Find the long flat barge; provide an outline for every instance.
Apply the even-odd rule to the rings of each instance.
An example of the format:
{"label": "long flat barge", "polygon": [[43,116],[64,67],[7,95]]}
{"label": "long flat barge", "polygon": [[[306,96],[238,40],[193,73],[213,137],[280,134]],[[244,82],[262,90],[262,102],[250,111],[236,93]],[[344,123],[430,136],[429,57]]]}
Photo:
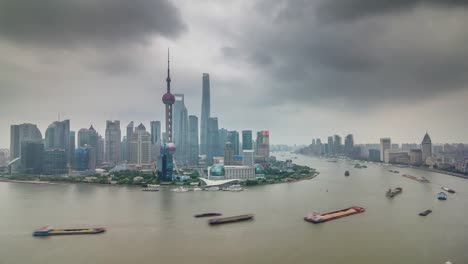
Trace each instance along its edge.
{"label": "long flat barge", "polygon": [[245,215],[241,215],[229,217],[221,218],[217,218],[211,219],[208,221],[210,225],[214,225],[221,224],[237,222],[250,220],[254,218],[254,215],[252,214],[247,214]]}
{"label": "long flat barge", "polygon": [[424,177],[419,177],[411,175],[405,174],[401,175],[406,178],[412,179],[417,181],[420,182],[430,182],[429,180]]}
{"label": "long flat barge", "polygon": [[357,206],[353,206],[348,208],[347,208],[336,211],[325,213],[311,212],[308,216],[304,217],[304,220],[313,223],[320,223],[340,218],[349,216],[355,214],[361,213],[365,211],[365,208]]}
{"label": "long flat barge", "polygon": [[223,215],[220,213],[205,213],[201,214],[197,214],[193,216],[196,218],[207,217],[219,216]]}
{"label": "long flat barge", "polygon": [[91,234],[95,234],[102,233],[106,231],[106,229],[102,227],[94,228],[71,229],[54,229],[49,226],[46,226],[41,228],[37,229],[33,232],[33,236],[42,236],[63,235],[72,235]]}

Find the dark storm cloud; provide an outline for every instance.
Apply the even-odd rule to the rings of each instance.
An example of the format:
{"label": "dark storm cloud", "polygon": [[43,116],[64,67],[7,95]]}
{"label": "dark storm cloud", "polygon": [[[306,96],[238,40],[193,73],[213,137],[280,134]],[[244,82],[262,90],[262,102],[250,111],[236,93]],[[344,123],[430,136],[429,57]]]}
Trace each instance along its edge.
{"label": "dark storm cloud", "polygon": [[464,0],[322,0],[318,7],[317,14],[321,19],[330,20],[353,20],[374,15],[381,15],[387,13],[407,11],[421,5],[439,7],[453,7],[468,6],[468,1]]}
{"label": "dark storm cloud", "polygon": [[[445,7],[465,4],[467,1],[449,1],[445,4],[435,4],[435,1],[342,1],[329,0],[322,2],[298,1],[276,1],[267,8],[263,5],[271,1],[263,1],[256,11],[257,17],[247,22],[247,32],[229,47],[238,54],[251,54],[241,57],[246,61],[265,74],[265,80],[270,82],[265,89],[266,94],[277,103],[294,103],[330,105],[330,101],[341,102],[355,108],[364,108],[370,105],[386,102],[416,101],[468,88],[468,26],[468,14],[466,9],[446,8]],[[362,12],[352,11],[355,18],[366,15],[366,19],[356,20],[351,23],[323,23],[311,14],[322,12],[341,12],[348,2],[362,7]],[[403,14],[379,14],[394,10],[388,3],[392,3],[402,10],[413,9]],[[381,3],[382,8],[374,10],[378,4]],[[423,4],[428,4],[420,8],[414,8]]]}
{"label": "dark storm cloud", "polygon": [[17,43],[37,45],[45,45],[49,47],[96,46],[104,47],[130,43],[141,43],[147,41],[152,35],[159,35],[167,37],[175,37],[184,31],[185,27],[178,9],[167,0],[42,0],[38,1],[22,0],[0,0],[0,37],[7,38]]}

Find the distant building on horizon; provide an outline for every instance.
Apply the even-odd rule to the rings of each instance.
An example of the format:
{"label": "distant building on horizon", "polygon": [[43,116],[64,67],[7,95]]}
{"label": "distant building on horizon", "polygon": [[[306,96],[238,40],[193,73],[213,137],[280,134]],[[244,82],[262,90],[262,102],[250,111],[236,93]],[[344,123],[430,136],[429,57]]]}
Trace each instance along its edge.
{"label": "distant building on horizon", "polygon": [[327,151],[328,155],[334,155],[335,153],[334,149],[334,145],[333,136],[329,136],[327,142],[327,146],[328,150]]}
{"label": "distant building on horizon", "polygon": [[96,148],[92,146],[84,145],[84,146],[77,148],[75,151],[74,169],[78,171],[94,171],[96,167]]}
{"label": "distant building on horizon", "polygon": [[234,152],[233,147],[231,142],[227,142],[225,143],[224,154],[224,165],[234,165]]}
{"label": "distant building on horizon", "polygon": [[243,165],[246,166],[253,167],[254,165],[254,150],[243,150]]}
{"label": "distant building on horizon", "polygon": [[376,149],[369,149],[368,152],[369,152],[368,155],[368,160],[371,161],[377,162],[381,161],[381,155],[380,150]]}
{"label": "distant building on horizon", "polygon": [[265,130],[257,132],[256,147],[256,154],[259,158],[265,162],[269,161],[270,148],[269,141],[269,131]]}
{"label": "distant building on horizon", "polygon": [[208,73],[203,73],[202,78],[202,100],[201,113],[200,132],[201,136],[200,147],[200,154],[207,154],[209,142],[208,133],[209,128],[210,110],[210,77]]}
{"label": "distant building on horizon", "polygon": [[381,162],[385,162],[386,158],[385,156],[385,152],[387,149],[391,149],[391,139],[389,138],[381,138],[380,141],[380,160]]}
{"label": "distant building on horizon", "polygon": [[21,142],[21,171],[27,174],[35,174],[37,175],[42,173],[43,169],[44,147],[42,140],[26,140]]}
{"label": "distant building on horizon", "polygon": [[352,150],[354,146],[354,138],[352,134],[348,134],[345,138],[344,151],[346,155],[350,155],[350,153]]}
{"label": "distant building on horizon", "polygon": [[[121,138],[120,121],[118,120],[110,121],[112,120],[106,120],[105,143],[105,160],[109,163],[116,165],[121,161],[120,156],[121,158]],[[132,126],[133,128],[133,121]]]}
{"label": "distant building on horizon", "polygon": [[160,153],[160,148],[162,143],[161,136],[162,138],[161,131],[161,122],[159,121],[152,121],[150,122],[151,132],[152,154],[152,161],[157,161],[159,157]]}
{"label": "distant building on horizon", "polygon": [[426,133],[422,141],[421,145],[422,153],[422,157],[423,163],[426,163],[427,159],[432,157],[432,142],[430,136]]}
{"label": "distant building on horizon", "polygon": [[127,125],[126,130],[126,147],[125,158],[124,158],[128,163],[129,157],[129,139],[131,138],[134,131],[134,122],[132,121]]}
{"label": "distant building on horizon", "polygon": [[67,163],[66,154],[64,149],[58,148],[60,149],[46,149],[44,152],[44,157],[43,174],[50,175],[62,175],[67,173]]}
{"label": "distant building on horizon", "polygon": [[422,150],[420,149],[411,149],[409,152],[410,161],[410,165],[417,166],[419,166],[423,164],[423,159]]}
{"label": "distant building on horizon", "polygon": [[233,149],[234,155],[239,155],[240,153],[240,145],[239,134],[237,131],[233,130],[228,132],[228,137],[227,141],[232,143],[232,147]]}
{"label": "distant building on horizon", "polygon": [[19,125],[11,125],[10,136],[10,147],[9,154],[10,160],[14,160],[16,158],[20,157],[21,153],[21,144],[23,141],[34,140],[42,140],[42,135],[40,131],[35,124],[24,123]]}

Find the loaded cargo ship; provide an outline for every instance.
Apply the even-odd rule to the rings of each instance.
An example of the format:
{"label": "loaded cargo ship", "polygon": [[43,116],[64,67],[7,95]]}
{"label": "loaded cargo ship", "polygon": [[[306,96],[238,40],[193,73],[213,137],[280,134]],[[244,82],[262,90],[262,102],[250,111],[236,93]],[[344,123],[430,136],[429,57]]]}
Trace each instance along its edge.
{"label": "loaded cargo ship", "polygon": [[308,216],[304,217],[304,220],[309,222],[316,223],[320,223],[348,216],[355,214],[361,213],[365,211],[365,208],[357,206],[353,206],[348,208],[347,208],[336,211],[325,213],[311,212]]}
{"label": "loaded cargo ship", "polygon": [[54,229],[50,226],[46,226],[35,230],[33,233],[33,236],[42,236],[63,235],[70,235],[91,234],[95,234],[102,233],[106,231],[106,229],[102,227],[95,228],[75,229]]}
{"label": "loaded cargo ship", "polygon": [[393,189],[390,189],[388,190],[386,194],[386,196],[391,198],[398,194],[400,194],[402,192],[402,188],[400,187],[398,187],[392,190]]}
{"label": "loaded cargo ship", "polygon": [[402,176],[407,178],[415,180],[421,182],[429,182],[429,180],[423,177],[419,177],[411,175],[405,174],[402,175]]}
{"label": "loaded cargo ship", "polygon": [[219,216],[223,215],[220,213],[205,213],[201,214],[197,214],[193,216],[197,218],[204,217],[208,217]]}

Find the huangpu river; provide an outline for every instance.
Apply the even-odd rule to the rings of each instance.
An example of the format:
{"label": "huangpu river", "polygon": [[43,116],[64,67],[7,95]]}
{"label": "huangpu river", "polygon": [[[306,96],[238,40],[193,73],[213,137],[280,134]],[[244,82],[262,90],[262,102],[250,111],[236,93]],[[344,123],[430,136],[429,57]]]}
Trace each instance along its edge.
{"label": "huangpu river", "polygon": [[[285,153],[275,153],[279,159],[293,158],[293,162],[315,168],[321,173],[315,179],[289,183],[251,187],[242,192],[204,191],[177,193],[164,189],[158,192],[141,192],[142,188],[79,184],[32,184],[0,182],[0,264],[39,263],[43,264],[84,263],[112,264],[183,263],[252,263],[282,264],[286,263],[383,264],[408,263],[413,264],[444,263],[449,260],[455,263],[468,263],[468,180],[442,174],[407,168],[369,164],[367,169],[355,169],[353,161],[339,160],[333,163],[323,159]],[[108,229],[106,233],[96,235],[32,237],[33,230],[47,224],[60,228],[92,227],[102,226]],[[306,223],[302,218],[312,211],[329,212],[354,205],[366,207],[363,213],[319,224]],[[194,213],[219,212],[226,216],[249,213],[256,214],[253,221],[214,226],[209,226],[206,219],[193,218]],[[458,193],[448,195],[448,200],[440,201],[435,198],[443,185],[452,188]],[[391,199],[384,196],[388,188],[403,187],[403,193]],[[431,183],[422,183],[402,177],[404,173],[428,178]],[[423,218],[418,213],[430,208],[434,212]],[[350,177],[343,176],[346,170],[350,171]],[[397,169],[399,174],[388,172]]]}

